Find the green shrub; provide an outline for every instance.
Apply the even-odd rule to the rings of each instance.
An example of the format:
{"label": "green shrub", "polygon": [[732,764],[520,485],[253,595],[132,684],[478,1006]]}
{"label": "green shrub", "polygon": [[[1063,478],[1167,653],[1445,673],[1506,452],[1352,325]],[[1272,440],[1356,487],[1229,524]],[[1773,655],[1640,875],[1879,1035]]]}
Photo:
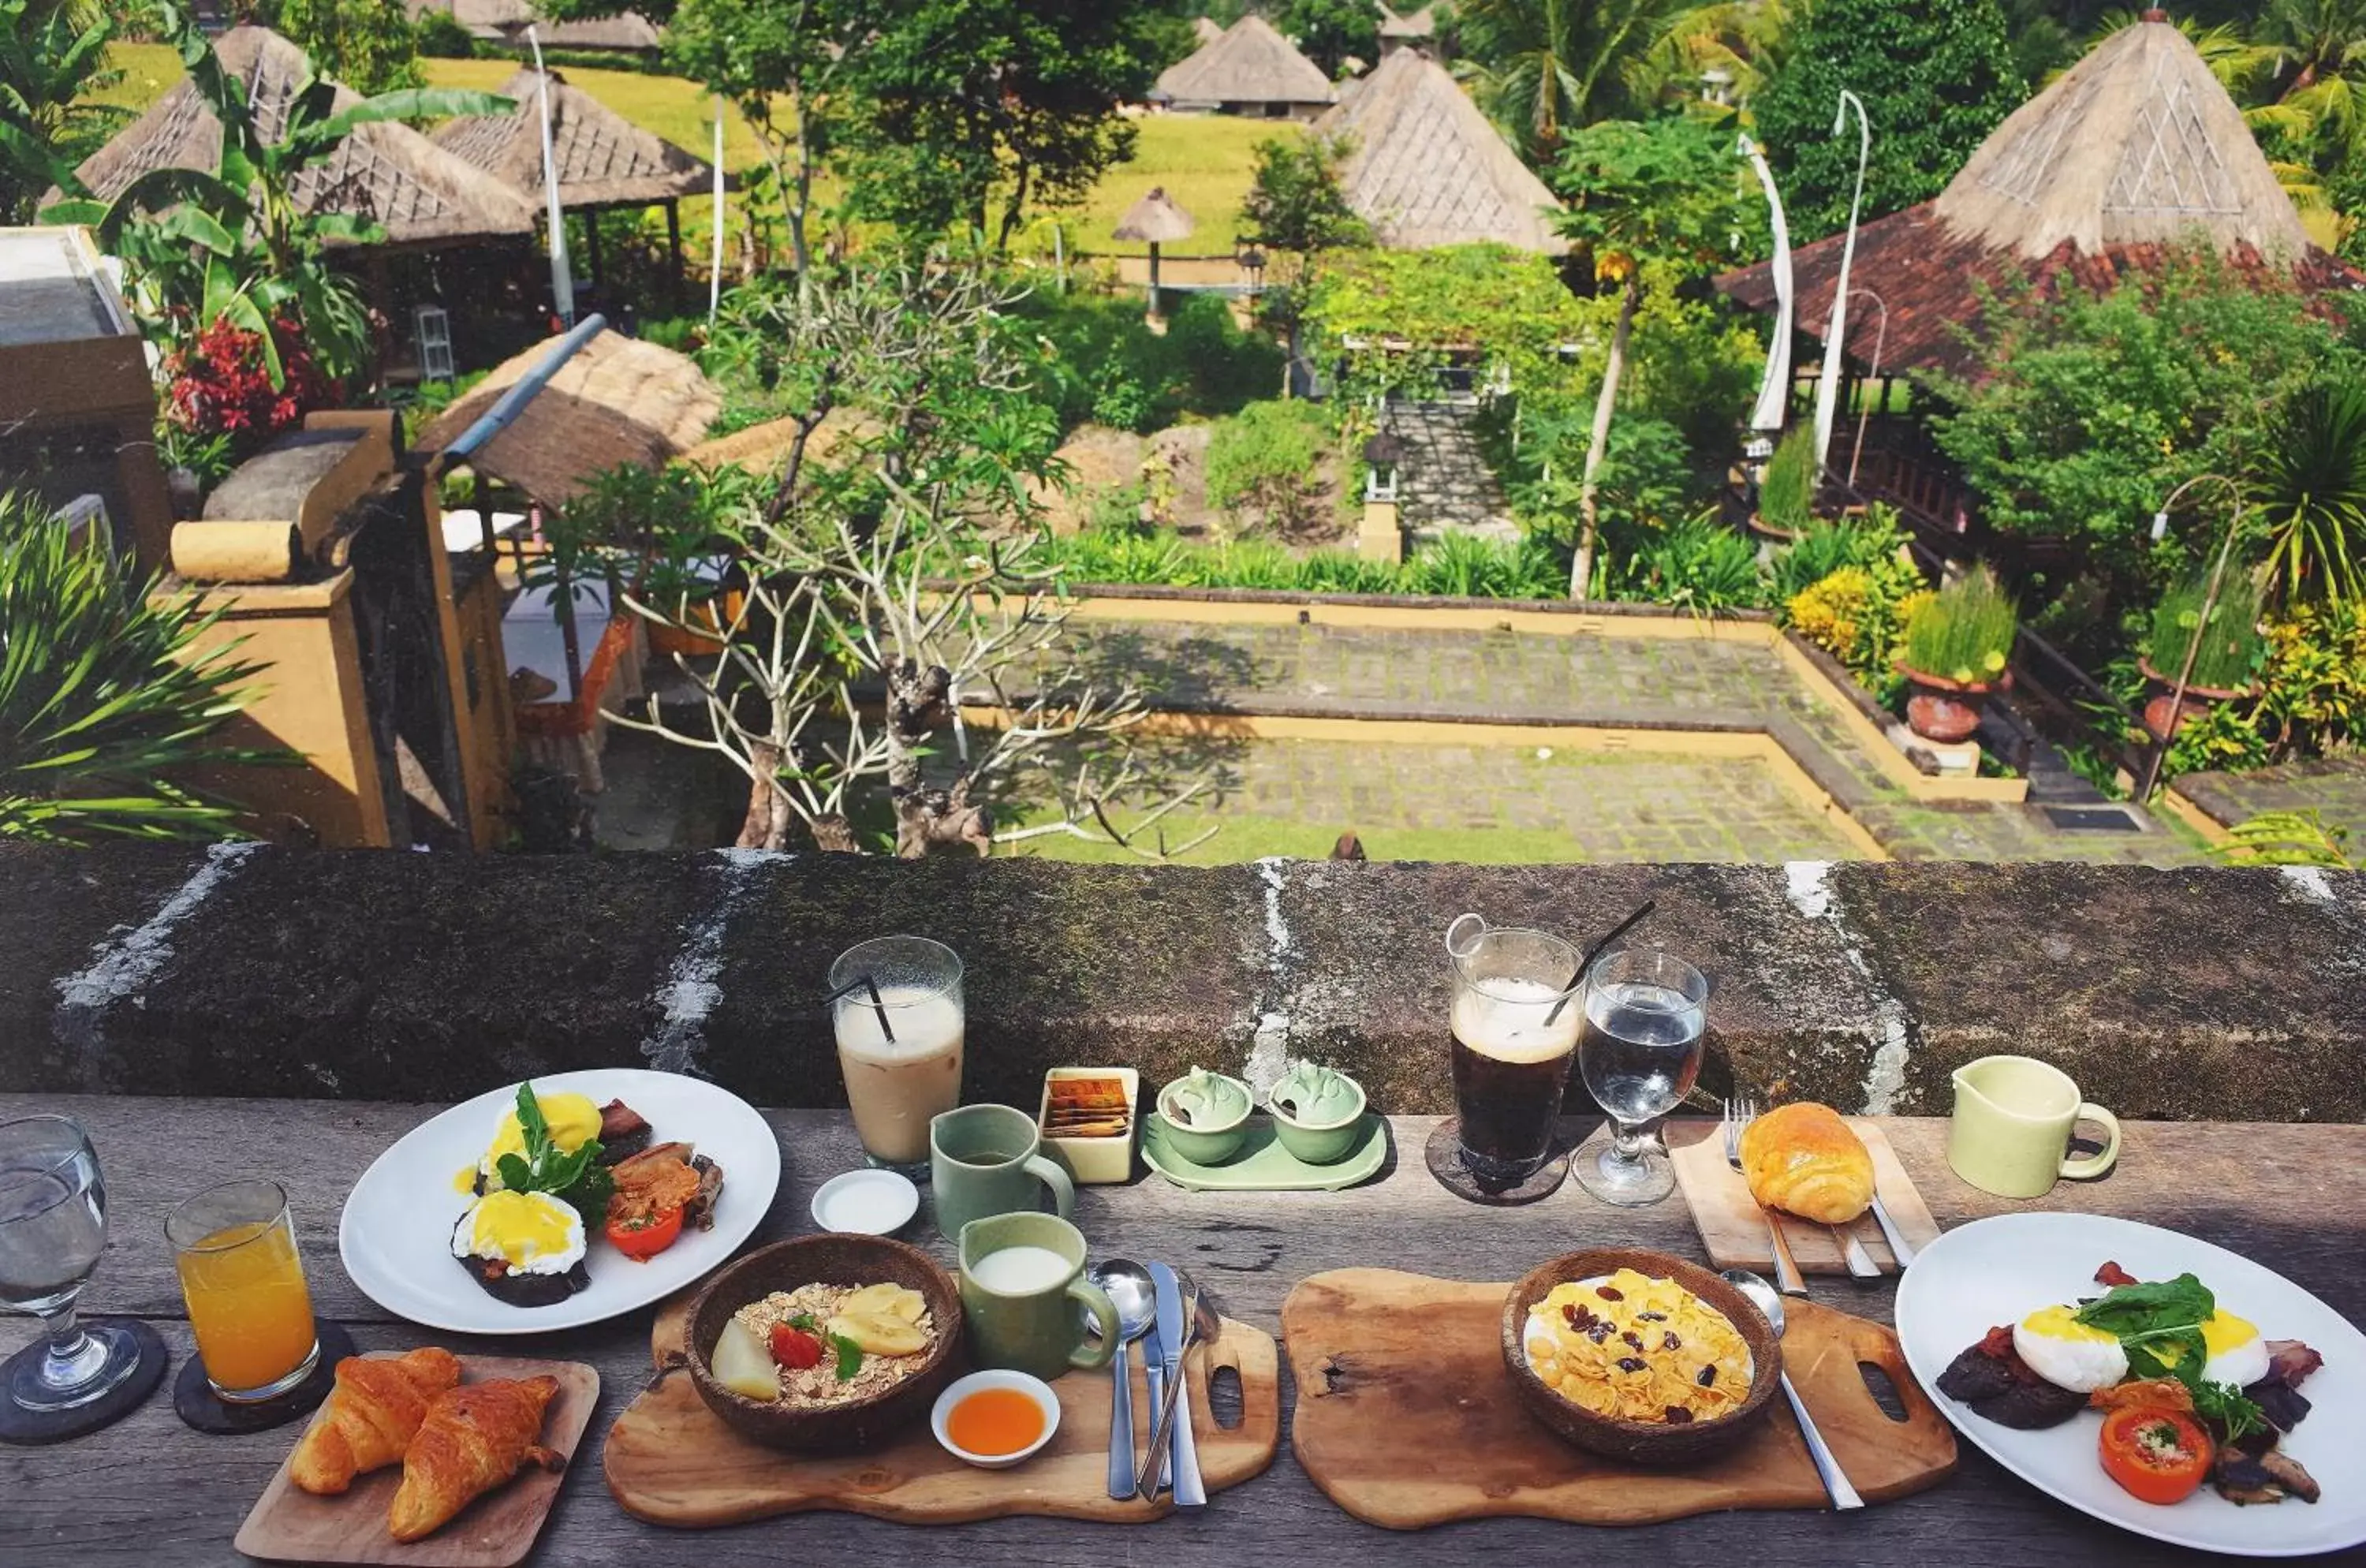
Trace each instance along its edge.
{"label": "green shrub", "polygon": [[463,59],[474,57],[478,41],[449,10],[425,9],[418,15],[413,24],[418,53],[431,57]]}
{"label": "green shrub", "polygon": [[1984,565],[1946,585],[1915,610],[1906,624],[1904,660],[1917,672],[1965,683],[1989,682],[2003,673],[2009,662],[2018,620],[2015,604]]}
{"label": "green shrub", "polygon": [[1805,639],[1828,651],[1869,692],[1887,704],[1903,682],[1893,668],[1901,652],[1905,625],[1932,595],[1918,572],[1894,558],[1868,566],[1844,565],[1783,603],[1783,623]]}
{"label": "green shrub", "polygon": [[2281,604],[2350,599],[2366,587],[2366,388],[2352,380],[2313,384],[2289,400],[2250,476],[2248,491],[2268,530],[2267,574]]}
{"label": "green shrub", "polygon": [[1814,505],[1820,477],[1812,427],[1797,424],[1781,439],[1769,460],[1761,485],[1758,512],[1763,521],[1772,527],[1796,532],[1807,529],[1814,517]]}
{"label": "green shrub", "polygon": [[1254,403],[1212,427],[1206,460],[1206,489],[1209,501],[1236,519],[1253,508],[1268,525],[1286,529],[1301,528],[1315,519],[1318,502],[1315,470],[1328,443],[1324,415],[1314,404],[1294,400]]}
{"label": "green shrub", "polygon": [[1518,599],[1560,598],[1566,592],[1567,570],[1544,541],[1532,535],[1516,543],[1500,543],[1471,535],[1452,532],[1403,562],[1400,576],[1402,592],[1444,596]]}
{"label": "green shrub", "polygon": [[1774,554],[1773,569],[1777,602],[1786,604],[1806,589],[1847,565],[1868,569],[1897,560],[1907,538],[1896,509],[1877,502],[1862,517],[1814,522],[1801,538]]}
{"label": "green shrub", "polygon": [[2259,592],[2255,581],[2247,570],[2230,570],[2212,608],[2206,635],[2202,633],[2202,609],[2209,588],[2206,574],[2176,584],[2164,593],[2153,613],[2146,657],[2156,673],[2174,682],[2190,649],[2194,650],[2189,685],[2205,689],[2237,690],[2249,686],[2265,650],[2265,640],[2259,629]]}
{"label": "green shrub", "polygon": [[2355,746],[2366,732],[2366,619],[2355,602],[2298,607],[2290,619],[2270,624],[2267,633],[2268,655],[2261,675],[2262,694],[2251,711],[2255,724],[2270,739],[2275,759],[2325,755]]}
{"label": "green shrub", "polygon": [[2346,827],[2326,823],[2316,807],[2301,810],[2276,810],[2258,814],[2228,829],[2226,840],[2213,847],[2213,854],[2234,863],[2306,865],[2344,871],[2356,870],[2344,847],[2349,832]]}
{"label": "green shrub", "polygon": [[1758,560],[1756,545],[1752,540],[1719,525],[1712,516],[1697,516],[1662,532],[1634,555],[1616,596],[1657,604],[1702,615],[1763,606],[1769,602],[1770,582]]}
{"label": "green shrub", "polygon": [[1132,299],[1091,293],[1045,294],[1029,296],[1013,308],[1016,320],[1039,338],[1044,366],[1039,392],[1056,410],[1064,431],[1088,421],[1143,434],[1186,417],[1213,418],[1238,412],[1253,400],[1272,396],[1281,384],[1282,351],[1268,338],[1240,331],[1222,297],[1201,294],[1187,295],[1174,310],[1165,336],[1149,332]]}

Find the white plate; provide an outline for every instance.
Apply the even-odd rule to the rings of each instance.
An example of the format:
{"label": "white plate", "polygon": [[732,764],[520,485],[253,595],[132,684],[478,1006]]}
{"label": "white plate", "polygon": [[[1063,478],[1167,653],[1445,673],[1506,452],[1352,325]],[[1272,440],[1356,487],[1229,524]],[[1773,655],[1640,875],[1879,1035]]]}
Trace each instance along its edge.
{"label": "white plate", "polygon": [[412,1130],[371,1164],[347,1199],[338,1229],[341,1258],[353,1281],[381,1307],[427,1326],[460,1333],[510,1335],[538,1333],[596,1323],[653,1303],[680,1290],[725,1262],[767,1214],[779,1184],[780,1147],[771,1125],[746,1101],[703,1079],[642,1069],[598,1069],[535,1077],[537,1092],[581,1092],[599,1103],[620,1098],[652,1125],[652,1142],[686,1141],[719,1163],[725,1177],[711,1231],[686,1230],[681,1240],[647,1264],[622,1258],[592,1230],[588,1258],[592,1284],[562,1303],[538,1308],[514,1307],[496,1300],[474,1283],[450,1256],[450,1234],[473,1198],[455,1186],[456,1173],[475,1168],[516,1095],[514,1083],[456,1106]]}
{"label": "white plate", "polygon": [[823,1183],[812,1198],[808,1211],[823,1231],[882,1236],[891,1235],[915,1217],[919,1201],[915,1183],[896,1171],[881,1168],[863,1168],[842,1173]]}
{"label": "white plate", "polygon": [[[2366,1335],[2320,1300],[2267,1268],[2221,1247],[2167,1230],[2115,1218],[2068,1213],[2031,1213],[1986,1219],[1954,1229],[1922,1251],[1900,1280],[1895,1323],[1910,1367],[1934,1402],[1966,1437],[2022,1479],[2087,1514],[2164,1542],[2236,1555],[2295,1557],[2366,1543]],[[2049,1430],[2022,1431],[1997,1425],[1938,1392],[1937,1381],[1954,1358],[1996,1325],[2014,1323],[2038,1308],[2100,1293],[2092,1276],[2107,1259],[2148,1281],[2191,1271],[2213,1291],[2221,1308],[2254,1323],[2264,1339],[2299,1338],[2320,1353],[2326,1363],[2301,1386],[2315,1408],[2281,1446],[2306,1468],[2322,1489],[2322,1501],[2238,1508],[2208,1487],[2180,1504],[2164,1507],[2136,1501],[2103,1473],[2097,1457],[2098,1418],[2085,1414]]]}

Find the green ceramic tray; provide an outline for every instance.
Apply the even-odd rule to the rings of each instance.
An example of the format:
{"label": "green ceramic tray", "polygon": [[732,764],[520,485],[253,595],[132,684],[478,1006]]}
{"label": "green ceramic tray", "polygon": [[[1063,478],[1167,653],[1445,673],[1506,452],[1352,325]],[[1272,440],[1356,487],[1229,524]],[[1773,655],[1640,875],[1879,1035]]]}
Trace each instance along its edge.
{"label": "green ceramic tray", "polygon": [[1338,1162],[1316,1167],[1299,1160],[1279,1143],[1272,1118],[1261,1113],[1252,1115],[1239,1153],[1221,1165],[1206,1166],[1183,1158],[1166,1142],[1166,1122],[1155,1109],[1145,1120],[1143,1152],[1146,1165],[1174,1184],[1190,1190],[1334,1190],[1359,1184],[1380,1171],[1388,1157],[1389,1139],[1385,1118],[1367,1112],[1363,1138]]}

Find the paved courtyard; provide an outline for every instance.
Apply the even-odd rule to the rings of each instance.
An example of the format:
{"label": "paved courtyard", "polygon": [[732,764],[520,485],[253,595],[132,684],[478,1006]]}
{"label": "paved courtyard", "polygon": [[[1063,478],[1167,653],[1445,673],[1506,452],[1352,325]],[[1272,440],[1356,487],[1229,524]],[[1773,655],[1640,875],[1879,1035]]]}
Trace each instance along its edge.
{"label": "paved courtyard", "polygon": [[[1097,679],[1134,681],[1155,705],[1339,716],[1493,720],[1508,723],[1762,729],[1779,725],[1811,773],[1894,857],[1903,860],[2068,860],[2164,865],[2205,862],[2207,847],[2180,823],[2138,812],[2138,832],[2071,831],[2054,825],[2037,806],[1916,803],[1888,781],[1826,704],[1805,689],[1772,649],[1742,641],[1557,636],[1508,631],[1442,632],[1290,625],[1236,626],[1078,621],[1072,629],[1075,656]],[[1492,813],[1507,828],[1568,833],[1575,852],[1554,858],[1704,860],[1801,858],[1766,849],[1776,842],[1821,842],[1811,856],[1847,856],[1847,845],[1800,805],[1790,821],[1763,806],[1763,790],[1780,786],[1764,766],[1683,758],[1673,745],[1668,755],[1592,758],[1591,784],[1538,782],[1475,747],[1459,820]],[[1358,827],[1372,853],[1383,803],[1397,799],[1406,825],[1444,809],[1383,782],[1416,766],[1445,775],[1453,770],[1398,758],[1438,749],[1343,745],[1270,762],[1241,762],[1249,811],[1282,799],[1317,823]],[[1351,823],[1360,800],[1374,813]]]}

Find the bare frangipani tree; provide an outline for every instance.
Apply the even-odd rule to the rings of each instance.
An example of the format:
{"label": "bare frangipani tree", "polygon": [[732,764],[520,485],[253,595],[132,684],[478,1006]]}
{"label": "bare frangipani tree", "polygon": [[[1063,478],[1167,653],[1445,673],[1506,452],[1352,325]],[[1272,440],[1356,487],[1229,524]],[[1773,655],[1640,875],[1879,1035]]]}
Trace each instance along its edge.
{"label": "bare frangipani tree", "polygon": [[704,701],[705,734],[673,728],[659,705],[622,722],[728,758],[749,780],[742,847],[783,848],[800,823],[823,849],[858,851],[852,807],[859,791],[884,784],[894,809],[896,853],[913,859],[951,844],[989,854],[995,843],[1062,832],[1106,838],[1152,860],[1194,845],[1166,845],[1160,824],[1208,784],[1194,779],[1121,827],[1120,805],[1144,783],[1129,752],[1105,771],[1081,761],[1056,821],[998,830],[987,803],[1055,741],[1094,742],[1125,735],[1146,716],[1138,691],[1096,683],[1062,657],[1068,610],[1042,556],[1044,527],[1027,482],[1054,478],[1056,425],[1026,390],[1031,365],[1006,312],[1019,296],[986,268],[934,255],[908,265],[847,267],[808,281],[805,291],[743,290],[719,341],[737,371],[771,388],[787,420],[786,456],[759,498],[695,525],[735,561],[745,588],[718,628],[697,607],[713,589],[659,571],[625,601],[644,618],[722,641],[721,653],[673,660]]}

